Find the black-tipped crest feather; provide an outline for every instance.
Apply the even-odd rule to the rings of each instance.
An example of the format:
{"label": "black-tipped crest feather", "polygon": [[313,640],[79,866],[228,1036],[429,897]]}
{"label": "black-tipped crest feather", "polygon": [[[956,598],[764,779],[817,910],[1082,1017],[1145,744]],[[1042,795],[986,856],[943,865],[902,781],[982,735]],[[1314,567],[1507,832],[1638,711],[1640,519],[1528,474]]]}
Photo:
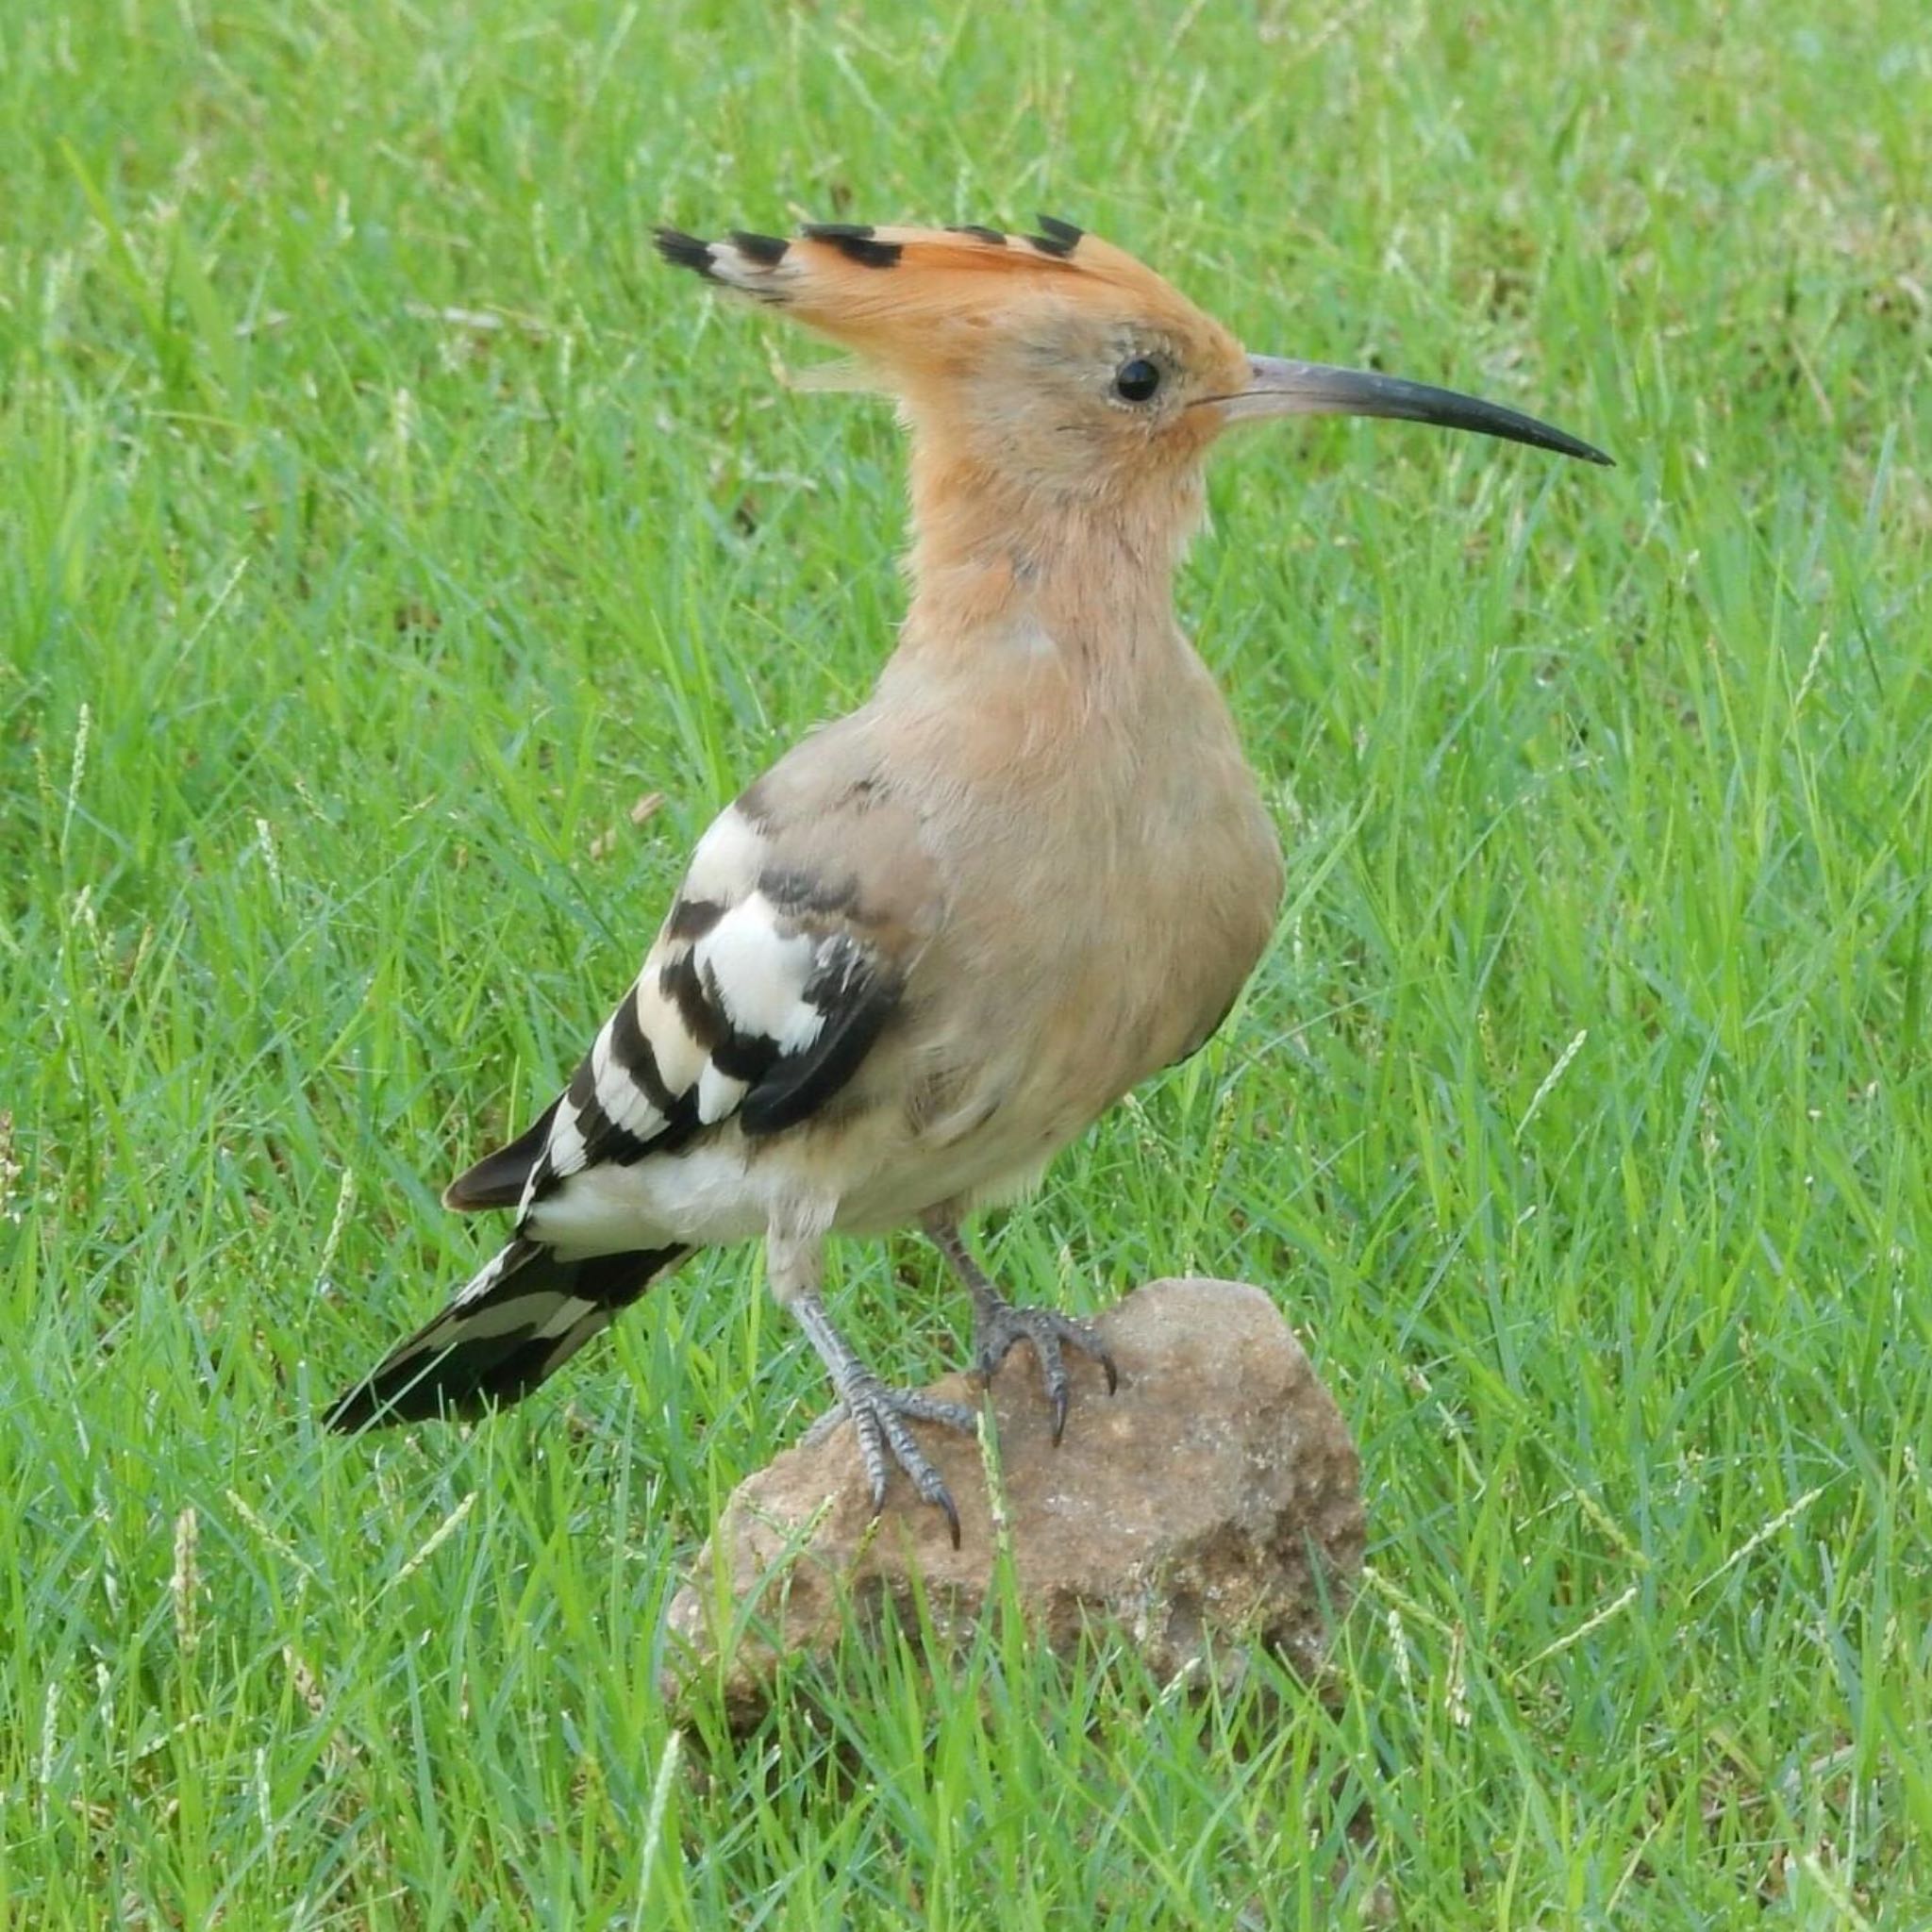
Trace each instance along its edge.
{"label": "black-tipped crest feather", "polygon": [[1040,213],[1037,217],[1041,232],[1026,237],[1034,247],[1047,254],[1062,258],[1070,258],[1084,237],[1084,230],[1065,221]]}
{"label": "black-tipped crest feather", "polygon": [[783,260],[791,244],[784,239],[749,231],[734,230],[728,235],[732,245],[750,260],[761,267],[774,267]]}
{"label": "black-tipped crest feather", "polygon": [[654,231],[654,242],[658,253],[667,262],[692,270],[708,279],[715,279],[711,244],[683,232],[661,225]]}
{"label": "black-tipped crest feather", "polygon": [[807,239],[831,243],[848,259],[861,266],[877,269],[890,268],[897,264],[903,252],[901,244],[876,240],[874,228],[869,225],[835,224],[806,224],[800,231]]}

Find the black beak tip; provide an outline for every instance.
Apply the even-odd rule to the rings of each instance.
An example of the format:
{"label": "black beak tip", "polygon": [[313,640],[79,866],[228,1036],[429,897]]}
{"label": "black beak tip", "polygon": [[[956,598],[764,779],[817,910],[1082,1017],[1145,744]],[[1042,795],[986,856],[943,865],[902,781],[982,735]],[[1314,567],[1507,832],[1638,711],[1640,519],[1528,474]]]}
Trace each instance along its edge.
{"label": "black beak tip", "polygon": [[1539,434],[1510,436],[1507,431],[1503,432],[1506,440],[1519,441],[1571,458],[1607,468],[1618,467],[1609,455],[1578,438],[1546,425],[1536,425]]}

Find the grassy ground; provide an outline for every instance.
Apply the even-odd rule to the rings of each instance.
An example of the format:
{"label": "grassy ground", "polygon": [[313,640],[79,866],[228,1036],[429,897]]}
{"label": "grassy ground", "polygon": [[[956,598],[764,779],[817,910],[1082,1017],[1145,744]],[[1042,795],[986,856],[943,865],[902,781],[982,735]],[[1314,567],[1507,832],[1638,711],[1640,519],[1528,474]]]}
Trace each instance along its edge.
{"label": "grassy ground", "polygon": [[[1932,1924],[1932,1042],[1926,1020],[1932,839],[1932,27],[1916,1],[1571,4],[853,8],[103,0],[0,20],[0,1925],[861,1926]],[[731,1483],[796,1433],[824,1391],[741,1253],[706,1258],[528,1407],[489,1427],[346,1443],[318,1434],[316,1406],[469,1269],[483,1239],[437,1209],[440,1181],[546,1095],[630,971],[697,828],[783,742],[865,691],[898,609],[899,447],[878,405],[782,391],[776,335],[653,263],[647,225],[778,226],[799,215],[1026,221],[1045,207],[1144,251],[1264,349],[1382,365],[1525,403],[1612,449],[1614,474],[1388,424],[1258,432],[1223,466],[1182,602],[1230,693],[1292,851],[1279,942],[1221,1041],[1102,1124],[990,1243],[1017,1291],[1088,1307],[1149,1274],[1196,1268],[1266,1282],[1308,1339],[1364,1446],[1373,1563],[1328,1707],[1261,1677],[1220,1705],[1160,1700],[1108,1659],[1060,1668],[990,1632],[969,1681],[930,1683],[907,1654],[858,1661],[827,1717],[801,1692],[736,1746],[701,1705],[678,1734],[652,1691],[665,1595]],[[842,1257],[854,1335],[916,1380],[955,1349],[960,1310],[912,1242]]]}

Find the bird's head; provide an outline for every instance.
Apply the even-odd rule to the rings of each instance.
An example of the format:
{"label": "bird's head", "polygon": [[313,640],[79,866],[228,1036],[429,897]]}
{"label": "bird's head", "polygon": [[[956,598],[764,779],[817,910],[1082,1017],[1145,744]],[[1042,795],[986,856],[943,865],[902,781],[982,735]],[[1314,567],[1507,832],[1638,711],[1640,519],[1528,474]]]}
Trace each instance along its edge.
{"label": "bird's head", "polygon": [[1590,446],[1520,412],[1445,391],[1376,375],[1248,354],[1228,329],[1129,255],[1067,224],[1042,217],[1039,234],[1020,236],[982,227],[939,230],[822,224],[790,240],[739,232],[710,242],[667,228],[656,237],[664,258],[774,308],[853,351],[870,384],[896,394],[914,432],[922,516],[944,515],[953,498],[997,499],[1010,520],[1119,517],[1145,530],[1192,525],[1202,457],[1230,425],[1274,416],[1335,413],[1403,417],[1513,440],[1601,463],[1609,460]]}

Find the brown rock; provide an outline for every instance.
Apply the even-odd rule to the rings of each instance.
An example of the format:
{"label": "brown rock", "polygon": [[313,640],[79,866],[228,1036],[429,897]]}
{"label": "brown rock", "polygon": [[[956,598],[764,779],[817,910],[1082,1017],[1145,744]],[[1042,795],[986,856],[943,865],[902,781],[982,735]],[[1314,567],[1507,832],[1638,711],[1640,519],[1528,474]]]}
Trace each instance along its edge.
{"label": "brown rock", "polygon": [[[910,1615],[915,1571],[936,1627],[964,1636],[978,1617],[1001,1537],[1009,1540],[1017,1589],[1048,1642],[1066,1650],[1095,1622],[1116,1625],[1162,1678],[1197,1667],[1208,1642],[1231,1662],[1256,1641],[1312,1674],[1359,1575],[1364,1538],[1357,1454],[1338,1410],[1273,1302],[1255,1287],[1214,1279],[1164,1279],[1143,1286],[1098,1319],[1122,1377],[1111,1399],[1099,1368],[1069,1353],[1074,1398],[1063,1442],[1051,1443],[1049,1412],[1028,1348],[1017,1348],[992,1384],[989,1445],[940,1426],[914,1425],[958,1506],[963,1540],[955,1551],[941,1511],[921,1504],[898,1473],[876,1523],[850,1424],[785,1452],[740,1485],[668,1614],[674,1658],[665,1692],[701,1682],[720,1683],[734,1724],[756,1721],[778,1655],[832,1650],[848,1618],[871,1627],[884,1615]],[[973,1404],[976,1391],[957,1374],[931,1385],[932,1395]],[[740,1629],[721,1674],[719,1635]],[[996,1461],[997,1521],[987,1477]]]}

